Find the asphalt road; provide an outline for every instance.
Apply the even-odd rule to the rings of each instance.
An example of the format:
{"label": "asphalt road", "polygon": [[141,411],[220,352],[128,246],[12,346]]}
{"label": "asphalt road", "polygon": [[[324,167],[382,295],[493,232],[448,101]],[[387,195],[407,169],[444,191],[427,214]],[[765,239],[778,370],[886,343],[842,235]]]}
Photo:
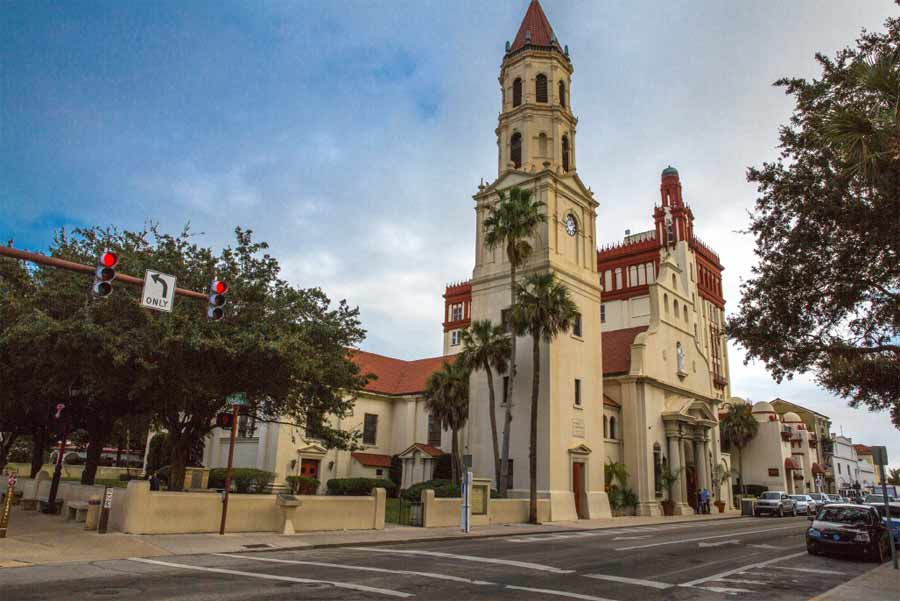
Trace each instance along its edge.
{"label": "asphalt road", "polygon": [[552,600],[617,601],[721,599],[809,599],[870,570],[876,564],[806,555],[803,535],[808,523],[805,518],[743,518],[734,520],[634,527],[610,530],[375,546],[252,552],[222,555],[187,555],[148,559],[119,560],[0,570],[0,598],[4,601],[45,600],[83,601],[107,598],[140,601],[174,599],[194,601],[209,600],[383,600],[410,598],[434,600]]}

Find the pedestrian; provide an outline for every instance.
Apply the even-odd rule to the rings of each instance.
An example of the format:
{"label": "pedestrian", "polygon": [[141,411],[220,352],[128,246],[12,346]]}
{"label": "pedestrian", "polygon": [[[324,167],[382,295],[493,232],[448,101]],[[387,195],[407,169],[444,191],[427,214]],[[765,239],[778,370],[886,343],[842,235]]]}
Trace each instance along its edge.
{"label": "pedestrian", "polygon": [[708,514],[710,513],[710,494],[707,488],[702,488],[703,508],[703,513]]}
{"label": "pedestrian", "polygon": [[160,491],[160,481],[158,476],[156,472],[153,472],[151,475],[149,480],[150,484],[150,491]]}

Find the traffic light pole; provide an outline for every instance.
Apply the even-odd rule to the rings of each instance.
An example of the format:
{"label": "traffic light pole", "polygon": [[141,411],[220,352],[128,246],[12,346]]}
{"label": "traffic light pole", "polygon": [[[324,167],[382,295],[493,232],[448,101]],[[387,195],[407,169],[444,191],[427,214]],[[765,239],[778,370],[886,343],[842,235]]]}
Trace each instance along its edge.
{"label": "traffic light pole", "polygon": [[234,451],[238,426],[239,412],[240,406],[237,404],[233,404],[232,424],[228,460],[223,501],[219,534],[224,536],[225,530],[226,520],[229,496],[231,484]]}
{"label": "traffic light pole", "polygon": [[[79,272],[94,274],[97,266],[86,265],[37,253],[19,250],[8,246],[0,246],[0,255],[37,264]],[[114,281],[137,286],[143,286],[143,279],[125,274],[117,273]],[[177,287],[174,294],[181,296],[208,300],[207,294]]]}

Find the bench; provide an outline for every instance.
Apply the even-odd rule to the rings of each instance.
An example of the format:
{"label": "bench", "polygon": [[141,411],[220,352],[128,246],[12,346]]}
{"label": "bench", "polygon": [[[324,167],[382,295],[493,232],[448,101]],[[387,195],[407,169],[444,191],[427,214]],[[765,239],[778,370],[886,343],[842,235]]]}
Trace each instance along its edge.
{"label": "bench", "polygon": [[22,498],[22,506],[23,510],[28,511],[35,511],[38,507],[38,498]]}
{"label": "bench", "polygon": [[61,510],[64,500],[59,498],[55,499],[54,506],[51,511],[48,511],[49,507],[49,497],[38,497],[37,500],[41,513],[48,513],[59,514]]}
{"label": "bench", "polygon": [[85,502],[70,502],[66,504],[67,511],[66,520],[73,520],[77,522],[84,522],[86,519],[89,506],[89,503]]}

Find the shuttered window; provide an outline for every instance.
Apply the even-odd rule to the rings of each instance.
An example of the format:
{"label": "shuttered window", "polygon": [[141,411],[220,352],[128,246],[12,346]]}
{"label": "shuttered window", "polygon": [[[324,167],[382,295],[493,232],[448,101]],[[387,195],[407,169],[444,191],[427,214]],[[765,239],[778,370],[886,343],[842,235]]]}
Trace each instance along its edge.
{"label": "shuttered window", "polygon": [[546,76],[542,74],[538,74],[535,80],[536,90],[536,102],[541,103],[548,103],[548,84]]}
{"label": "shuttered window", "polygon": [[513,81],[513,107],[521,106],[522,100],[522,79],[518,78]]}
{"label": "shuttered window", "polygon": [[519,132],[513,134],[510,143],[510,159],[516,168],[520,168],[522,163],[522,136]]}
{"label": "shuttered window", "polygon": [[569,171],[569,140],[567,136],[562,136],[562,166],[564,171],[567,172]]}
{"label": "shuttered window", "polygon": [[428,445],[438,448],[441,446],[441,427],[440,420],[433,415],[429,415],[428,420]]}
{"label": "shuttered window", "polygon": [[566,108],[566,87],[564,81],[559,81],[558,87],[559,103],[561,107]]}
{"label": "shuttered window", "polygon": [[363,442],[364,444],[375,445],[377,437],[377,428],[378,416],[375,414],[364,414],[364,423]]}

